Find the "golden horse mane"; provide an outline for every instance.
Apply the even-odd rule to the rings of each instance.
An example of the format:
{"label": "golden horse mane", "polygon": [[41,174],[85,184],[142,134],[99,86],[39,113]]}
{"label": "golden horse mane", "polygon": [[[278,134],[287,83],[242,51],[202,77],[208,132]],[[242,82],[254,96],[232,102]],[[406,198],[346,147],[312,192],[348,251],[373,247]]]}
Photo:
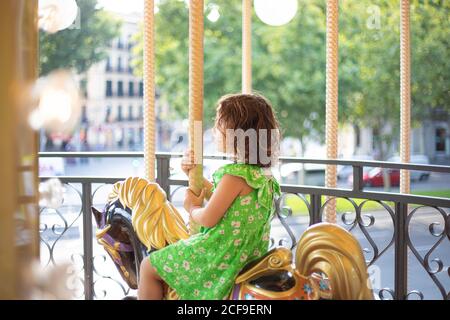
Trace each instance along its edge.
{"label": "golden horse mane", "polygon": [[132,209],[132,224],[139,239],[148,249],[160,249],[179,240],[189,238],[188,230],[181,216],[177,210],[167,199],[166,193],[160,187],[157,183],[150,182],[145,179],[136,177],[130,177],[123,181],[114,184],[112,192],[109,194],[108,201],[115,201],[117,198],[123,206]]}
{"label": "golden horse mane", "polygon": [[363,253],[359,244],[355,237],[349,232],[343,228],[334,224],[326,223],[319,223],[308,228],[305,232],[297,245],[296,254],[296,267],[299,272],[304,275],[308,275],[316,272],[323,273],[329,278],[333,294],[332,299],[343,300],[373,300],[373,295],[370,284],[365,261]]}

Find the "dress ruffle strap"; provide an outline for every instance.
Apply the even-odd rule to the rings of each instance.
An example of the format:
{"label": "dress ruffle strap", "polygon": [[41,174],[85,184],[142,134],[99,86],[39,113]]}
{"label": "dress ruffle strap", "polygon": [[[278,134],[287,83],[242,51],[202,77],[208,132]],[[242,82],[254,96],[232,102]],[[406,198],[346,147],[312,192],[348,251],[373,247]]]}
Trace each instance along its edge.
{"label": "dress ruffle strap", "polygon": [[262,168],[257,166],[246,164],[227,164],[216,171],[213,175],[214,183],[214,187],[216,187],[218,183],[225,174],[241,177],[246,181],[248,185],[257,191],[258,203],[263,207],[269,210],[272,210],[273,201],[273,197],[281,195],[280,186],[274,177],[265,175]]}

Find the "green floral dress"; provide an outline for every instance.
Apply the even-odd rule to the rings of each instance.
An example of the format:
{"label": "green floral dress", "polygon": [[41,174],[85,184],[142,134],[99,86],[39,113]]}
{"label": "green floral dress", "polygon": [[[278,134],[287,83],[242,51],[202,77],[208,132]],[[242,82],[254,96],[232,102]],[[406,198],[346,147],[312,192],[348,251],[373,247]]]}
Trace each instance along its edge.
{"label": "green floral dress", "polygon": [[215,189],[223,176],[227,174],[244,178],[253,191],[247,195],[237,197],[217,225],[211,228],[201,228],[199,233],[150,254],[151,263],[163,280],[176,291],[180,299],[223,299],[227,297],[233,287],[234,281],[241,269],[248,263],[266,253],[269,246],[270,221],[273,210],[273,204],[274,196],[280,194],[280,186],[272,176],[264,174],[264,170],[258,166],[245,164],[228,164],[218,169],[213,175],[213,185]]}

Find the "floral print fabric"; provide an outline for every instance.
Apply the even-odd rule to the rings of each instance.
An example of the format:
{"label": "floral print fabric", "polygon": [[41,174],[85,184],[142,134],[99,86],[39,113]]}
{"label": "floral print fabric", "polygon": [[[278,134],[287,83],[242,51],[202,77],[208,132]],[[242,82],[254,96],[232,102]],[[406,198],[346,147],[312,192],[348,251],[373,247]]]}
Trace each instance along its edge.
{"label": "floral print fabric", "polygon": [[237,197],[227,211],[218,224],[211,228],[201,228],[199,233],[150,254],[150,261],[153,266],[168,285],[175,290],[180,299],[223,299],[227,297],[233,287],[235,278],[246,264],[266,253],[269,246],[270,221],[273,210],[273,197],[280,194],[280,188],[276,180],[271,176],[266,176],[260,167],[246,164],[228,164],[217,170],[213,175],[213,185],[215,189],[222,177],[227,174],[244,178],[253,191],[247,195]]}

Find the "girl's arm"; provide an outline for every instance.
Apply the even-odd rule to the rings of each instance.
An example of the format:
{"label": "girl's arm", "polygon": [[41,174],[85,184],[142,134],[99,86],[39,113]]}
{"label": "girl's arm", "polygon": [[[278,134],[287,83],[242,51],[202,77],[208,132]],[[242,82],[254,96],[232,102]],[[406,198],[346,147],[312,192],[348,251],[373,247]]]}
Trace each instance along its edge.
{"label": "girl's arm", "polygon": [[210,200],[211,197],[213,193],[212,191],[213,187],[213,184],[207,179],[205,177],[203,183],[205,191],[205,196],[206,200]]}
{"label": "girl's arm", "polygon": [[224,175],[217,187],[210,200],[204,208],[200,207],[203,201],[203,197],[205,196],[205,191],[198,197],[193,194],[193,192],[188,189],[185,200],[184,207],[188,211],[195,222],[205,227],[212,227],[216,225],[224,215],[233,202],[247,186],[247,185],[244,179],[234,176],[228,175]]}

